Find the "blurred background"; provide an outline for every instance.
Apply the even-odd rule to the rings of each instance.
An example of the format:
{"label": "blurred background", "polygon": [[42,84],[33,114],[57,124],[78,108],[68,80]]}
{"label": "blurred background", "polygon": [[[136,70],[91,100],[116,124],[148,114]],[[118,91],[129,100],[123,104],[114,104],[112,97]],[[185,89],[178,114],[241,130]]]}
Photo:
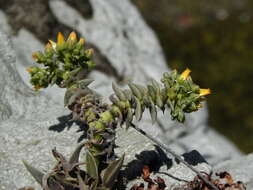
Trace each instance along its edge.
{"label": "blurred background", "polygon": [[[185,0],[172,1],[166,0],[132,0],[132,2],[140,12],[146,22],[155,32],[160,42],[167,60],[168,66],[172,69],[177,69],[181,71],[188,67],[193,71],[192,76],[197,83],[204,88],[212,88],[212,94],[208,97],[209,119],[209,124],[223,135],[227,137],[239,147],[243,152],[248,153],[253,151],[253,101],[251,95],[253,95],[253,14],[253,1],[248,0],[215,0],[211,1],[203,0],[197,0],[193,1]],[[20,28],[24,27],[34,34],[41,42],[45,43],[49,38],[53,39],[56,35],[58,31],[62,31],[66,35],[74,29],[67,26],[57,21],[49,6],[49,0],[0,0],[0,8],[7,16],[14,35]],[[89,19],[93,13],[92,7],[88,0],[64,0],[71,6],[79,11],[85,19]]]}

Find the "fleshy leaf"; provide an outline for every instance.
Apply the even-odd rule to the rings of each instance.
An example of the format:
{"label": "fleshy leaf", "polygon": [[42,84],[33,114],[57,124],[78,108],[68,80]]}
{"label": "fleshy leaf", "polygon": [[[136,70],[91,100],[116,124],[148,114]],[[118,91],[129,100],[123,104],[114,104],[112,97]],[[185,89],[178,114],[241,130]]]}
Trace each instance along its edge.
{"label": "fleshy leaf", "polygon": [[135,98],[136,105],[135,112],[135,116],[137,121],[139,121],[141,119],[142,113],[141,103],[140,103],[139,99]]}
{"label": "fleshy leaf", "polygon": [[78,83],[79,87],[83,89],[85,88],[95,80],[92,79],[84,79],[80,81],[78,81]]}
{"label": "fleshy leaf", "polygon": [[74,93],[74,90],[72,89],[67,89],[67,90],[64,97],[64,106],[67,106],[69,104],[69,100]]}
{"label": "fleshy leaf", "polygon": [[42,181],[44,174],[40,171],[29,164],[25,161],[24,160],[22,161],[26,168],[29,172],[40,185],[42,186]]}
{"label": "fleshy leaf", "polygon": [[127,99],[125,96],[125,95],[122,90],[118,87],[117,86],[113,81],[112,86],[112,87],[117,97],[122,101],[126,101]]}
{"label": "fleshy leaf", "polygon": [[135,84],[131,83],[128,84],[128,85],[131,90],[136,97],[140,99],[142,98],[142,96],[141,91],[137,88]]}
{"label": "fleshy leaf", "polygon": [[79,158],[81,150],[84,146],[84,143],[81,143],[75,150],[72,154],[69,160],[69,164],[75,164],[79,162]]}
{"label": "fleshy leaf", "polygon": [[157,111],[155,106],[153,105],[151,105],[150,112],[151,117],[152,121],[152,125],[153,124],[156,122],[157,118]]}
{"label": "fleshy leaf", "polygon": [[86,168],[87,172],[89,175],[91,177],[95,179],[98,179],[99,175],[98,177],[98,169],[96,160],[94,156],[88,151],[87,150],[86,157]]}
{"label": "fleshy leaf", "polygon": [[124,160],[125,153],[124,155],[123,153],[123,155],[120,159],[116,160],[109,164],[109,166],[103,171],[102,182],[105,187],[112,188],[114,184],[116,179],[117,179],[119,172],[123,164]]}

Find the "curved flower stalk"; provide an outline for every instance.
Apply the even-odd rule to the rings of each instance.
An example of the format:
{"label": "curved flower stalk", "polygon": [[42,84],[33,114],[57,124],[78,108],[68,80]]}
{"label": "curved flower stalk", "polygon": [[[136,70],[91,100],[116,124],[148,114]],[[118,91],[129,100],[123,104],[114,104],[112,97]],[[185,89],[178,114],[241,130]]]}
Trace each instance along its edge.
{"label": "curved flower stalk", "polygon": [[136,121],[141,120],[144,110],[148,109],[150,113],[153,123],[157,120],[157,109],[163,110],[170,109],[171,118],[183,123],[185,119],[185,113],[196,111],[201,107],[201,103],[204,99],[204,96],[210,94],[210,89],[201,89],[191,80],[189,68],[179,75],[176,71],[169,73],[164,73],[160,83],[154,80],[150,84],[145,87],[141,85],[130,83],[128,89],[120,89],[114,82],[112,86],[114,94],[110,96],[111,104],[107,104],[102,101],[101,96],[88,87],[92,80],[83,78],[83,73],[90,69],[95,65],[92,60],[92,50],[84,50],[84,39],[77,40],[76,34],[72,32],[66,41],[61,33],[58,34],[57,42],[50,41],[45,48],[44,52],[37,52],[32,55],[36,62],[44,66],[43,68],[33,67],[27,69],[31,76],[31,82],[36,90],[47,87],[55,84],[62,88],[68,89],[65,94],[64,103],[73,113],[73,119],[82,121],[86,123],[88,127],[88,141],[84,144],[88,151],[86,158],[87,172],[92,179],[93,177],[92,189],[96,189],[101,182],[100,175],[106,168],[110,168],[107,172],[103,172],[104,175],[114,177],[107,177],[110,182],[110,187],[112,186],[122,165],[109,165],[115,161],[116,157],[114,152],[115,144],[115,130],[117,126],[125,124],[127,128],[132,125],[135,116]]}
{"label": "curved flower stalk", "polygon": [[204,101],[204,96],[210,94],[210,89],[200,89],[198,85],[194,84],[189,75],[190,70],[186,69],[182,74],[178,74],[176,70],[170,73],[164,73],[162,80],[161,78],[162,85],[154,80],[146,87],[136,84],[132,83],[128,85],[130,90],[122,90],[117,87],[113,83],[113,87],[116,97],[113,94],[110,99],[113,103],[113,106],[116,106],[121,112],[125,113],[127,123],[132,123],[132,115],[135,115],[136,120],[139,121],[141,118],[145,108],[149,108],[150,113],[153,123],[157,120],[157,108],[163,111],[167,108],[169,108],[171,112],[170,113],[172,119],[175,119],[180,122],[184,122],[185,118],[185,113],[189,113],[198,110],[202,106],[201,101]]}

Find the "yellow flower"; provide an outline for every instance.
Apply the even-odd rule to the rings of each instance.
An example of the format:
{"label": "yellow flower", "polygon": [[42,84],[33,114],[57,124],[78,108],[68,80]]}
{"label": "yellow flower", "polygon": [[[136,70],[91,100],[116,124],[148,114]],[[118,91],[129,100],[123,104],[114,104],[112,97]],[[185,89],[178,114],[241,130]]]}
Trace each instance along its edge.
{"label": "yellow flower", "polygon": [[93,55],[94,51],[92,48],[91,49],[87,49],[85,52],[87,55],[87,57],[91,57]]}
{"label": "yellow flower", "polygon": [[30,73],[31,71],[32,73],[32,68],[27,68],[26,71]]}
{"label": "yellow flower", "polygon": [[32,55],[33,60],[37,61],[38,57],[36,56],[38,55],[37,52],[33,52]]}
{"label": "yellow flower", "polygon": [[85,39],[84,38],[80,38],[79,42],[82,46],[85,42]]}
{"label": "yellow flower", "polygon": [[64,43],[65,41],[63,34],[60,32],[58,32],[57,41],[57,45],[60,45]]}
{"label": "yellow flower", "polygon": [[180,78],[184,80],[186,80],[188,78],[191,71],[191,70],[187,68],[188,69],[184,69],[186,70],[182,73],[181,72]]}
{"label": "yellow flower", "polygon": [[77,36],[75,32],[71,32],[68,38],[68,42],[69,40],[72,41],[76,41],[77,40]]}
{"label": "yellow flower", "polygon": [[208,87],[208,89],[200,89],[199,94],[199,96],[203,96],[211,94],[211,91]]}
{"label": "yellow flower", "polygon": [[203,108],[203,104],[199,104],[198,106],[197,104],[197,109],[202,108]]}
{"label": "yellow flower", "polygon": [[54,41],[50,40],[49,41],[49,42],[54,49],[55,49],[57,45]]}
{"label": "yellow flower", "polygon": [[51,43],[48,42],[45,47],[45,49],[51,49],[52,47]]}

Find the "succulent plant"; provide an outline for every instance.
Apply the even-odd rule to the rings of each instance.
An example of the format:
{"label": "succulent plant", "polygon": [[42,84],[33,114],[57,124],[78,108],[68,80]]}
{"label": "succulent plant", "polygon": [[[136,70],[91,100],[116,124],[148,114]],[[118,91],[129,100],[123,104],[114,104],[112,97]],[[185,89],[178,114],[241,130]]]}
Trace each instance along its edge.
{"label": "succulent plant", "polygon": [[[52,150],[52,153],[57,162],[54,168],[49,172],[45,174],[24,161],[23,162],[27,169],[38,183],[42,186],[44,190],[104,190],[113,188],[114,185],[124,161],[124,155],[120,158],[116,160],[112,161],[101,171],[99,171],[96,158],[87,150],[86,153],[86,162],[79,162],[79,157],[81,149],[86,146],[85,143],[81,143],[76,149],[73,153],[69,160],[68,160],[61,154],[55,149]],[[82,165],[87,165],[85,170],[80,167]]]}
{"label": "succulent plant", "polygon": [[[95,65],[92,59],[92,50],[85,50],[84,38],[77,40],[76,34],[72,32],[66,41],[61,33],[58,34],[57,42],[49,41],[45,48],[44,52],[37,52],[33,54],[33,58],[37,63],[42,65],[42,67],[32,67],[27,69],[31,76],[31,82],[35,90],[56,84],[61,88],[66,88],[64,100],[64,105],[72,111],[74,120],[79,120],[88,125],[88,141],[84,144],[87,149],[86,158],[86,171],[80,170],[76,160],[77,155],[72,163],[67,162],[64,157],[55,150],[52,151],[59,163],[51,173],[43,176],[44,182],[43,187],[50,188],[45,186],[51,183],[55,184],[54,189],[61,189],[70,184],[77,188],[80,183],[84,184],[81,190],[86,188],[87,184],[89,189],[112,188],[123,162],[124,156],[117,160],[114,152],[115,144],[115,130],[117,126],[125,124],[126,128],[133,126],[134,116],[136,121],[140,121],[146,108],[149,110],[153,123],[157,120],[157,109],[163,110],[170,109],[171,118],[183,123],[185,119],[185,113],[196,111],[202,106],[201,103],[206,95],[210,94],[210,89],[202,89],[192,81],[190,74],[191,70],[187,69],[179,75],[176,70],[170,73],[164,73],[161,80],[162,84],[154,80],[150,84],[145,87],[139,84],[129,83],[129,89],[122,89],[113,83],[112,87],[115,93],[110,96],[111,104],[104,103],[100,95],[88,87],[93,80],[84,78],[83,73],[91,68]],[[34,176],[39,176],[43,175],[27,165],[29,171],[35,174]],[[38,182],[41,177],[34,177]],[[83,171],[77,174],[78,170]]]}

